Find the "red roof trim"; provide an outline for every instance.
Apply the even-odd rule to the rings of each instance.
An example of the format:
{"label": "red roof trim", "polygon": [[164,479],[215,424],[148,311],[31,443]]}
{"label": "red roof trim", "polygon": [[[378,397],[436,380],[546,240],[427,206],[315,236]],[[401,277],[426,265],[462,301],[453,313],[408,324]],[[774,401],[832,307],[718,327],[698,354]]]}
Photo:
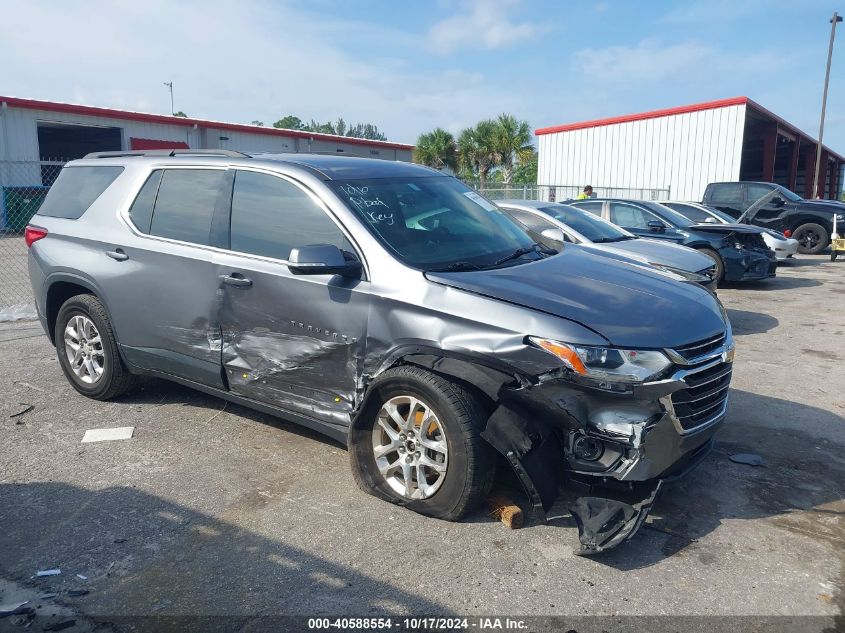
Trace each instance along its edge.
{"label": "red roof trim", "polygon": [[534,135],[541,135],[609,125],[649,119],[713,109],[730,106],[747,104],[750,100],[746,97],[734,97],[731,98],[683,106],[609,118],[536,129]]}
{"label": "red roof trim", "polygon": [[129,111],[98,107],[21,98],[0,96],[0,103],[5,103],[10,107],[41,110],[91,116],[109,117],[119,119],[191,127],[195,126],[221,130],[227,130],[258,134],[299,138],[307,138],[389,149],[405,150],[410,151],[414,149],[413,145],[340,136],[335,135],[241,124],[219,122],[215,121]]}

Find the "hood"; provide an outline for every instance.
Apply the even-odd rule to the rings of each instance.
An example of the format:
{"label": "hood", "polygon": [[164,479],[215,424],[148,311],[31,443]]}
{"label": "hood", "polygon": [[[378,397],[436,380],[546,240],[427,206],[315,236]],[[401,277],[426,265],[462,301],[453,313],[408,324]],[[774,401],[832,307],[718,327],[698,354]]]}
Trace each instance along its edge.
{"label": "hood", "polygon": [[800,209],[811,211],[838,213],[845,213],[845,203],[833,200],[803,200],[800,202],[796,203]]}
{"label": "hood", "polygon": [[698,272],[713,266],[713,260],[691,248],[670,242],[646,239],[633,239],[617,242],[589,245],[595,248],[604,249],[648,263],[662,265],[690,272]]}
{"label": "hood", "polygon": [[716,224],[706,223],[704,224],[698,224],[687,227],[690,230],[712,233],[728,234],[729,233],[762,233],[762,228],[745,224]]}
{"label": "hood", "polygon": [[594,253],[588,249],[567,245],[560,254],[530,263],[497,269],[465,272],[426,272],[426,277],[431,281],[543,312],[576,322],[597,332],[614,345],[624,347],[659,348],[683,345],[722,333],[726,327],[722,309],[717,300],[699,285],[677,281],[675,276]]}

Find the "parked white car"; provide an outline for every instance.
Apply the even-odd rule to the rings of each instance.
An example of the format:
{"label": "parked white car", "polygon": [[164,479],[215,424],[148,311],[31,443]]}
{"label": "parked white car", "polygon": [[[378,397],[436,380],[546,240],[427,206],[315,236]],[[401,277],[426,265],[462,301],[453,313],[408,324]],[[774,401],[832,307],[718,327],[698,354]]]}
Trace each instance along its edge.
{"label": "parked white car", "polygon": [[[736,220],[718,210],[696,202],[666,201],[660,203],[683,215],[692,221],[702,223],[734,224]],[[797,252],[799,244],[797,240],[791,238],[787,238],[784,234],[774,230],[762,227],[757,227],[762,229],[762,235],[767,246],[775,252],[778,261],[783,261],[791,257]]]}

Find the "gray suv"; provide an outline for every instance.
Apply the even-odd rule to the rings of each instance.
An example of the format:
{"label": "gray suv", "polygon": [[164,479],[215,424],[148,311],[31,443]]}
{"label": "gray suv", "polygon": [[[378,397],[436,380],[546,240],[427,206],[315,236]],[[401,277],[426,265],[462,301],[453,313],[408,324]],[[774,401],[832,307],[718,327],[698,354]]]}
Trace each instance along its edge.
{"label": "gray suv", "polygon": [[575,494],[571,509],[578,524],[583,553],[602,551],[631,537],[643,521],[662,484],[700,463],[725,415],[734,349],[730,325],[720,302],[703,288],[671,274],[619,261],[567,243],[559,253],[536,243],[497,207],[453,178],[418,165],[361,158],[311,155],[249,155],[217,151],[98,153],[67,164],[26,232],[30,272],[38,313],[68,380],[81,394],[103,400],[124,394],[136,374],[163,377],[240,404],[293,420],[347,443],[355,479],[369,493],[433,517],[456,520],[485,500],[498,465],[509,465],[524,488],[532,511],[547,511],[564,485]]}

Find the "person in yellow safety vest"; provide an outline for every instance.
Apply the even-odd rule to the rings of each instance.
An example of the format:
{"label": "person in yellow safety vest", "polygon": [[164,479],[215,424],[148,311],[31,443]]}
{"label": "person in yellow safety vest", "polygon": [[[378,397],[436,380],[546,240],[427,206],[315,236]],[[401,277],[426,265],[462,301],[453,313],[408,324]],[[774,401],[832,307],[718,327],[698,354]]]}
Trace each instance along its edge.
{"label": "person in yellow safety vest", "polygon": [[582,200],[591,198],[593,193],[593,189],[591,185],[584,186],[584,188],[582,193],[578,195],[577,200]]}

